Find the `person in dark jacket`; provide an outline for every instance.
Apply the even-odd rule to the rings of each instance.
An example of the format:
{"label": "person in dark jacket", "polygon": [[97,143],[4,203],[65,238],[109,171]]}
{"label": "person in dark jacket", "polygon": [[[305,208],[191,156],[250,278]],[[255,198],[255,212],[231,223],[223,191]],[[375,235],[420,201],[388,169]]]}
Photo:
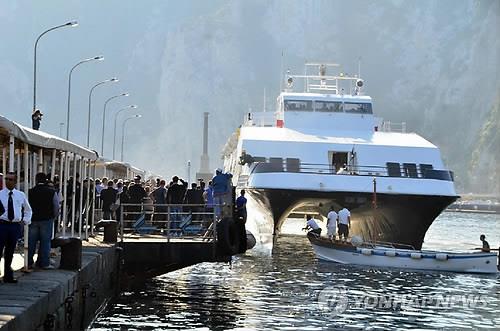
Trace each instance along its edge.
{"label": "person in dark jacket", "polygon": [[[133,204],[142,204],[143,198],[147,197],[146,192],[141,183],[141,176],[138,175],[134,177],[134,184],[129,186],[127,193],[128,197],[128,203]],[[141,206],[128,206],[127,212],[130,212],[129,217],[132,220],[136,220],[140,215],[142,208]]]}
{"label": "person in dark jacket", "polygon": [[[179,230],[179,225],[181,221],[181,217],[180,213],[182,212],[182,206],[178,205],[183,204],[186,190],[187,183],[183,180],[176,176],[172,177],[172,182],[167,192],[167,203],[173,205],[170,209],[171,213],[172,213],[170,218],[171,222],[170,229]],[[182,183],[180,185],[179,181]]]}
{"label": "person in dark jacket", "polygon": [[102,190],[100,196],[102,202],[101,206],[102,204],[103,219],[108,220],[114,219],[114,211],[111,210],[111,205],[115,203],[117,199],[118,194],[117,190],[113,188],[114,183],[111,179],[107,184],[108,186],[107,188]]}
{"label": "person in dark jacket", "polygon": [[54,188],[47,184],[46,174],[42,173],[38,173],[35,178],[37,184],[29,190],[28,199],[33,211],[32,218],[32,222],[29,227],[28,248],[28,264],[29,268],[34,268],[34,256],[37,244],[39,242],[38,256],[36,264],[39,267],[45,269],[55,269],[50,264],[50,253],[52,233],[53,231],[54,219],[58,217],[59,211],[59,198]]}

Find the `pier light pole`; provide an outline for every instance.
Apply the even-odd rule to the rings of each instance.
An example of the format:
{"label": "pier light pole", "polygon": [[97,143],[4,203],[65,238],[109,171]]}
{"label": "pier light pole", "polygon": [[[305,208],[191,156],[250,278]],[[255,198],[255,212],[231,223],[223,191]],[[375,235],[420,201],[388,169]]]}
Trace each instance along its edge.
{"label": "pier light pole", "polygon": [[37,106],[36,105],[36,96],[37,74],[37,48],[39,40],[46,34],[54,30],[65,27],[75,27],[79,25],[76,21],[72,21],[64,24],[53,27],[46,30],[38,36],[35,42],[34,47],[34,52],[33,73],[33,111],[35,111]]}
{"label": "pier light pole", "polygon": [[127,118],[123,121],[122,130],[121,148],[121,160],[123,163],[123,157],[124,143],[125,131],[126,123],[130,120],[136,118],[138,118],[143,117],[140,114],[136,114],[132,116]]}
{"label": "pier light pole", "polygon": [[59,124],[59,135],[62,139],[63,137],[63,128],[65,123],[61,122]]}
{"label": "pier light pole", "polygon": [[103,114],[102,127],[101,147],[101,156],[104,156],[104,143],[105,129],[106,109],[108,102],[109,102],[114,99],[120,97],[128,97],[129,95],[129,93],[121,93],[123,94],[116,95],[109,98],[105,101],[104,106]]}
{"label": "pier light pole", "polygon": [[66,140],[69,140],[70,117],[70,106],[71,86],[71,80],[73,71],[81,64],[93,61],[99,61],[104,60],[104,56],[96,56],[96,57],[85,59],[75,64],[71,69],[69,74],[68,85],[68,95],[67,106],[66,127]]}
{"label": "pier light pole", "polygon": [[[111,82],[117,82],[119,81],[116,77],[114,78],[108,79],[100,82],[94,85],[91,89],[89,95],[89,105],[88,114],[87,133],[87,143],[86,147],[89,148],[90,131],[91,113],[91,104],[92,94],[95,88],[106,83]],[[102,157],[102,153],[101,151],[101,155]]]}
{"label": "pier light pole", "polygon": [[116,137],[117,119],[119,114],[124,111],[129,109],[133,109],[137,108],[137,105],[130,105],[126,107],[119,110],[115,115],[114,123],[113,140],[113,153],[112,155],[114,161],[115,159],[115,153]]}

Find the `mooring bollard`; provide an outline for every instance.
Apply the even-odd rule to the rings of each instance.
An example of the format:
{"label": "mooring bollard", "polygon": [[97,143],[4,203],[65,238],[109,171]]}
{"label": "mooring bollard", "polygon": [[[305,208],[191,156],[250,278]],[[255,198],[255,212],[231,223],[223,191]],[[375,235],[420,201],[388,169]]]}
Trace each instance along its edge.
{"label": "mooring bollard", "polygon": [[52,240],[51,244],[52,248],[61,247],[61,253],[60,264],[59,269],[72,270],[80,270],[82,263],[82,242],[80,238],[74,237],[57,237]]}
{"label": "mooring bollard", "polygon": [[116,243],[117,241],[118,230],[117,232],[118,224],[118,222],[114,220],[101,220],[96,224],[96,228],[104,227],[104,236],[103,241],[107,243]]}

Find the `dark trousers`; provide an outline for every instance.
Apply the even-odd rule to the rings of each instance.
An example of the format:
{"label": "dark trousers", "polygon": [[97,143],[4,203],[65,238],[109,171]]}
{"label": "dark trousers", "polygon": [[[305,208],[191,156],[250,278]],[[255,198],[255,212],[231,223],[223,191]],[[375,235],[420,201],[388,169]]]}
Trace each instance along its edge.
{"label": "dark trousers", "polygon": [[0,259],[3,254],[4,260],[4,279],[13,279],[13,271],[11,267],[13,256],[17,242],[20,236],[22,227],[20,223],[8,223],[4,221],[0,221]]}

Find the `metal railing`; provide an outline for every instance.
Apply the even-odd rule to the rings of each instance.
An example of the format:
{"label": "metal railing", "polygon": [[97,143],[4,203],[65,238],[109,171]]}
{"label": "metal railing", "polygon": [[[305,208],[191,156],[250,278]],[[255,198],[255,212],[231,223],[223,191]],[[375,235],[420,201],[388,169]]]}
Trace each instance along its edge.
{"label": "metal railing", "polygon": [[417,164],[410,164],[388,163],[393,167],[381,166],[347,165],[338,168],[330,164],[324,164],[306,163],[302,162],[298,159],[269,158],[269,162],[256,162],[255,161],[250,174],[259,173],[281,173],[281,172],[310,174],[333,175],[363,176],[416,178],[425,179],[433,179],[449,181],[453,181],[453,172],[448,170],[435,170],[430,166],[422,164],[417,168]]}

